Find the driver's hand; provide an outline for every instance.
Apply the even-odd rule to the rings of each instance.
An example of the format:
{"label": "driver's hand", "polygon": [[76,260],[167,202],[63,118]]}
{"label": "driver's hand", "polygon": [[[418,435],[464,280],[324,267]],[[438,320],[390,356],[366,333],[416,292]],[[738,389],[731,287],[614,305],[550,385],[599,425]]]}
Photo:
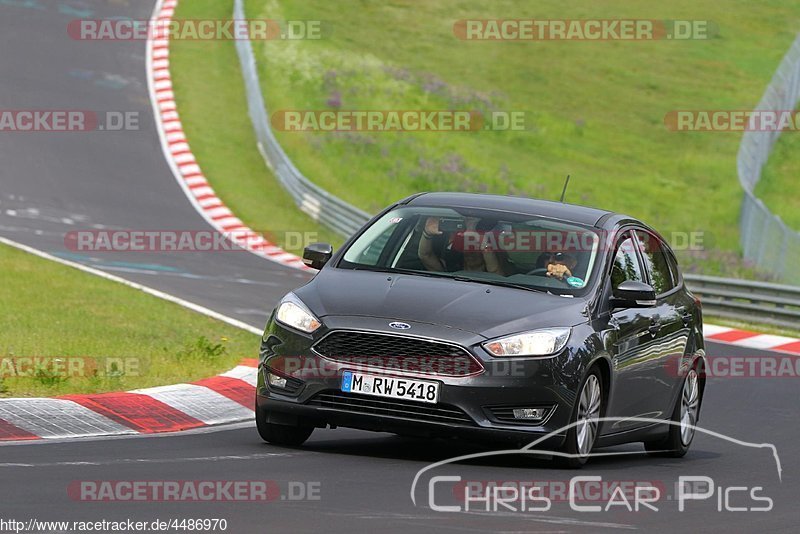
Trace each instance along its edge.
{"label": "driver's hand", "polygon": [[427,234],[432,235],[439,235],[442,233],[439,229],[439,223],[440,219],[437,217],[428,217],[426,221],[424,229]]}
{"label": "driver's hand", "polygon": [[549,277],[553,277],[562,280],[566,277],[571,277],[572,274],[569,268],[565,265],[561,264],[556,264],[552,263],[547,265],[547,271],[546,275]]}

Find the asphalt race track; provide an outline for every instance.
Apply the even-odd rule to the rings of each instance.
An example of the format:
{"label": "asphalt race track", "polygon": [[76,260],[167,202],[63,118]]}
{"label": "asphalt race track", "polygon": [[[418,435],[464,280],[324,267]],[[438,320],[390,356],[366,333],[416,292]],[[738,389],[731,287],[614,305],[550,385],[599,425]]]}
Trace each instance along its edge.
{"label": "asphalt race track", "polygon": [[[435,475],[460,475],[463,480],[548,481],[567,484],[571,476],[602,476],[604,481],[648,481],[665,490],[656,512],[646,508],[634,513],[619,505],[601,512],[579,512],[555,498],[549,511],[496,511],[442,512],[430,508],[429,472],[421,477],[414,505],[409,494],[416,472],[433,462],[481,450],[463,442],[429,441],[349,430],[317,430],[303,448],[282,448],[261,443],[250,423],[182,434],[61,442],[0,445],[0,517],[21,520],[137,520],[205,518],[227,519],[229,532],[490,531],[605,531],[614,528],[674,531],[796,531],[800,515],[796,500],[800,493],[796,378],[717,378],[708,382],[700,426],[743,442],[775,444],[782,468],[781,479],[771,451],[699,433],[687,457],[677,461],[636,454],[594,459],[581,471],[561,471],[542,461],[520,456],[474,460],[437,469]],[[183,298],[260,328],[279,297],[309,276],[244,252],[75,255],[64,246],[64,233],[78,229],[209,229],[176,183],[162,155],[145,84],[145,42],[79,42],[68,39],[65,28],[70,19],[121,16],[149,19],[153,1],[79,2],[0,0],[0,101],[6,109],[83,109],[139,112],[141,126],[138,132],[44,133],[0,133],[0,235],[67,259],[80,262]],[[271,480],[282,492],[271,502],[89,502],[75,497],[74,482],[83,481]],[[688,501],[681,512],[674,487],[680,476],[711,476],[717,486],[709,499]],[[710,356],[758,355],[758,351],[709,343]],[[434,495],[434,504],[453,504],[453,485],[441,484]],[[770,512],[730,511],[734,508],[762,507],[766,503],[753,499],[750,491],[773,500]],[[642,448],[631,445],[610,450],[639,452]]]}
{"label": "asphalt race track", "polygon": [[[797,424],[792,411],[797,397],[792,379],[717,379],[709,385],[700,426],[744,440],[775,443],[780,456],[783,482],[779,482],[772,453],[765,449],[753,449],[699,433],[689,454],[682,460],[657,459],[638,454],[614,458],[596,458],[578,472],[553,469],[547,462],[518,457],[476,460],[452,466],[435,474],[460,475],[464,480],[567,481],[574,475],[598,475],[609,481],[650,481],[674,496],[673,487],[679,476],[708,476],[727,487],[759,487],[775,502],[772,512],[717,512],[717,499],[687,502],[685,511],[680,513],[675,499],[658,502],[659,511],[572,512],[566,502],[554,502],[551,510],[544,513],[452,513],[432,511],[428,506],[427,478],[418,490],[416,508],[410,498],[411,483],[418,470],[431,463],[480,450],[458,442],[421,440],[344,429],[316,431],[301,449],[284,448],[262,444],[251,426],[177,435],[89,441],[0,446],[0,500],[6,516],[60,520],[136,519],[149,521],[177,517],[227,518],[232,532],[390,531],[397,532],[438,530],[497,531],[594,531],[628,527],[669,531],[796,531],[798,515],[796,504],[798,464],[796,456]],[[275,480],[283,490],[290,480],[318,486],[320,500],[228,503],[81,502],[66,492],[71,482],[86,480]],[[732,506],[762,506],[740,496],[731,498]],[[713,346],[716,354],[744,355],[747,351]],[[447,492],[437,493],[435,504],[449,504]],[[610,450],[640,451],[634,445]]]}
{"label": "asphalt race track", "polygon": [[231,317],[262,327],[272,305],[290,288],[308,278],[305,273],[270,262],[243,251],[216,253],[158,252],[77,254],[65,247],[65,235],[68,231],[102,229],[153,230],[211,230],[185,197],[163,157],[155,126],[145,78],[145,41],[101,42],[71,40],[65,31],[69,22],[77,17],[102,18],[124,15],[136,19],[149,19],[154,2],[72,2],[78,6],[93,6],[87,11],[64,9],[70,2],[36,1],[43,9],[18,7],[26,2],[0,2],[2,52],[0,59],[0,97],[8,109],[42,109],[138,112],[140,131],[51,132],[0,132],[0,231],[3,236],[64,258],[89,265],[212,308]]}

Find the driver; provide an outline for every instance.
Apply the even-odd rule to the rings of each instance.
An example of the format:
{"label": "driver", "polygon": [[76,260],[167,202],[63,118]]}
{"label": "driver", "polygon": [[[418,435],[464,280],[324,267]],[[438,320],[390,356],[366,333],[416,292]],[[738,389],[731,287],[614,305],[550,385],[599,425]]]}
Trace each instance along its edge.
{"label": "driver", "polygon": [[537,259],[537,263],[541,264],[542,268],[546,269],[546,276],[555,278],[559,280],[565,280],[573,276],[573,271],[576,267],[578,262],[576,257],[571,254],[563,252],[545,252]]}

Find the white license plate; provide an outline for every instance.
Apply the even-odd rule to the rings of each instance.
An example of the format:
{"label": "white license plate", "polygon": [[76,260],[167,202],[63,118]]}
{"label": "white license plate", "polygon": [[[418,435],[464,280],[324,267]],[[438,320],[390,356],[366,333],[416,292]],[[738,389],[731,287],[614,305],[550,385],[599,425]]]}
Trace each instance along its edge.
{"label": "white license plate", "polygon": [[342,378],[341,391],[359,393],[367,395],[412,400],[428,403],[438,403],[440,385],[438,382],[365,374],[348,371],[344,371]]}

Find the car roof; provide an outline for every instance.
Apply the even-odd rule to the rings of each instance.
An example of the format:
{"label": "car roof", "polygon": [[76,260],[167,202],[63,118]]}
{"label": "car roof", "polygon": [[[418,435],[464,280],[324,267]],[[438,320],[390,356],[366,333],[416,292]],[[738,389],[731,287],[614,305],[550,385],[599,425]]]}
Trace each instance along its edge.
{"label": "car roof", "polygon": [[421,193],[404,201],[409,205],[424,207],[442,207],[440,206],[491,209],[559,219],[597,227],[601,219],[616,213],[604,210],[571,204],[552,201],[511,196],[483,194],[448,192]]}

